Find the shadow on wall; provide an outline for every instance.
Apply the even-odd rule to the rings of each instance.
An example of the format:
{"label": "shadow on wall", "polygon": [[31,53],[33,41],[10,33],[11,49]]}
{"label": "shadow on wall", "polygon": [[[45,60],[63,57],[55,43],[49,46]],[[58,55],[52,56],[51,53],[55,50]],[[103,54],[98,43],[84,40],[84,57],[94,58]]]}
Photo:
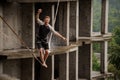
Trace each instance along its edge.
{"label": "shadow on wall", "polygon": [[15,79],[17,78],[11,77],[9,76],[4,74],[0,74],[0,80],[21,80],[19,79]]}

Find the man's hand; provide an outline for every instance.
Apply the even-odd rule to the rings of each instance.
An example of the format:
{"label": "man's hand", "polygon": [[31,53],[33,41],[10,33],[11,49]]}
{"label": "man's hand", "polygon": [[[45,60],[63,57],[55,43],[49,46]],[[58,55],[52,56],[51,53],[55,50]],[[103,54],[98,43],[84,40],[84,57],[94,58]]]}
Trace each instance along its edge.
{"label": "man's hand", "polygon": [[42,9],[38,9],[38,12],[39,14],[42,13]]}
{"label": "man's hand", "polygon": [[64,36],[63,39],[64,41],[68,41],[67,40]]}

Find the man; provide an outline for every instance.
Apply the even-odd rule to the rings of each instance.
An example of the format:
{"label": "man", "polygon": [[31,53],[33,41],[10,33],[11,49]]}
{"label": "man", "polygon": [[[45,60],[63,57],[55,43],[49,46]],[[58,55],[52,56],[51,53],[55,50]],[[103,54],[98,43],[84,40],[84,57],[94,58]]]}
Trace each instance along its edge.
{"label": "man", "polygon": [[42,9],[38,9],[36,16],[36,20],[39,25],[39,30],[37,40],[37,45],[39,50],[40,56],[40,58],[42,62],[42,66],[43,66],[47,68],[46,60],[47,60],[49,53],[49,46],[47,41],[47,37],[50,31],[51,32],[52,32],[57,36],[61,38],[66,41],[66,38],[64,37],[53,29],[49,23],[50,21],[50,17],[49,16],[45,16],[44,21],[43,23],[43,21],[39,19],[41,12],[42,14]]}

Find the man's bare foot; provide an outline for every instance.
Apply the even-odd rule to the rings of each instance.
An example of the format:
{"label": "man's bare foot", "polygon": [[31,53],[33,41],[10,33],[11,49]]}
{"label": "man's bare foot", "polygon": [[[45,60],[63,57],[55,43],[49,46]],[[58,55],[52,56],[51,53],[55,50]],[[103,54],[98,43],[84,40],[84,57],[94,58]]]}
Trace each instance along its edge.
{"label": "man's bare foot", "polygon": [[43,67],[48,68],[47,64],[44,62],[42,65]]}

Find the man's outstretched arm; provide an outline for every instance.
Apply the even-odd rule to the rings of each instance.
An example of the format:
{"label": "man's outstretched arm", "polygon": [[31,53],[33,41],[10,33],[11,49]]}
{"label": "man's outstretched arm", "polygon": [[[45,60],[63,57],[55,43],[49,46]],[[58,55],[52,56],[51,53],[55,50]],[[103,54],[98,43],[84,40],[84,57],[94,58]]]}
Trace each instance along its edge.
{"label": "man's outstretched arm", "polygon": [[68,40],[64,37],[58,32],[54,30],[50,24],[49,25],[49,26],[51,30],[55,35],[59,37],[65,41],[66,41]]}

